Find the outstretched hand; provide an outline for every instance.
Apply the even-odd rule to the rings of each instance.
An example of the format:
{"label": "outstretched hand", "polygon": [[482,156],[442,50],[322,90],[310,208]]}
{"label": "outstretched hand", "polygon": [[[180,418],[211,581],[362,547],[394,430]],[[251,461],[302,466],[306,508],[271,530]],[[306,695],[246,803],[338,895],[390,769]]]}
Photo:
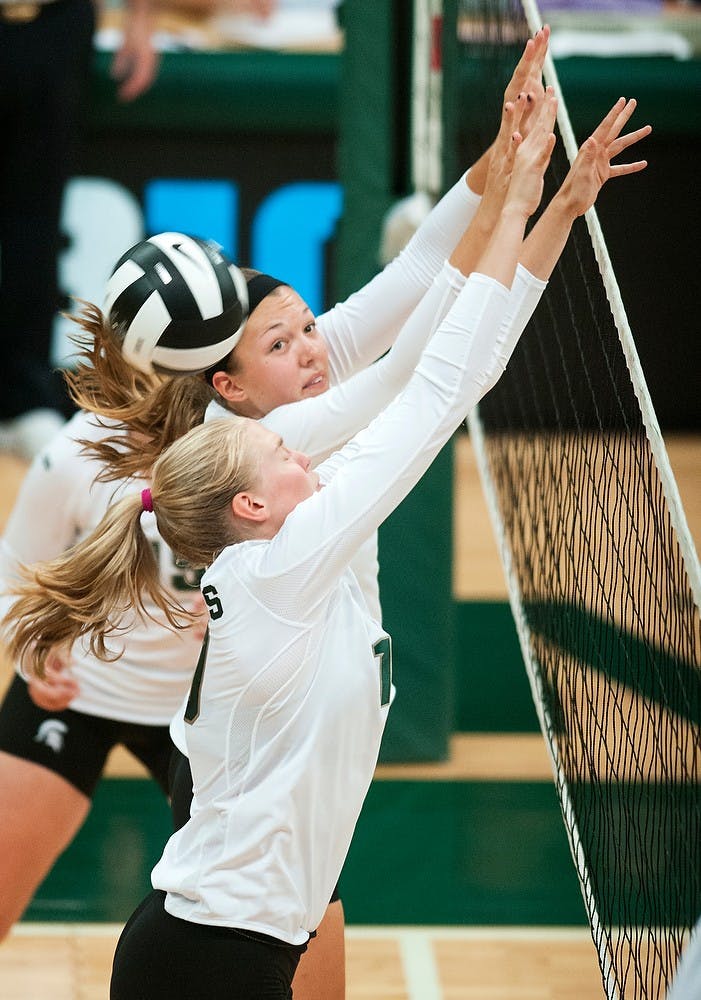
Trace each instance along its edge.
{"label": "outstretched hand", "polygon": [[647,160],[642,160],[621,164],[611,164],[612,159],[651,133],[653,127],[646,125],[621,137],[620,133],[632,115],[637,105],[635,99],[626,100],[623,96],[614,105],[593,133],[581,146],[562,187],[562,192],[575,216],[583,215],[594,203],[602,187],[609,179],[642,171],[647,165]]}
{"label": "outstretched hand", "polygon": [[513,134],[512,142],[516,148],[515,159],[507,199],[510,206],[530,216],[538,208],[543,192],[543,180],[556,140],[553,130],[556,120],[558,103],[553,88],[549,86],[545,91],[540,107],[532,116],[531,129],[526,139],[518,131]]}
{"label": "outstretched hand", "polygon": [[498,135],[493,145],[481,203],[478,210],[482,223],[487,228],[493,227],[499,216],[509,187],[516,149],[513,137],[515,131],[522,135],[520,125],[527,112],[528,100],[527,95],[522,92],[517,95],[516,100],[506,102],[503,108],[501,123]]}
{"label": "outstretched hand", "polygon": [[[537,118],[537,110],[544,96],[542,73],[550,35],[550,28],[546,25],[536,33],[534,37],[528,39],[520,59],[504,92],[500,126],[495,140],[473,165],[468,172],[468,185],[473,192],[481,196],[485,193],[489,170],[493,163],[494,156],[504,156],[504,136],[508,148],[513,130],[517,128],[524,139],[528,134],[532,123]],[[525,100],[525,104],[521,109],[518,123],[505,130],[505,120],[520,100]]]}
{"label": "outstretched hand", "polygon": [[529,95],[530,99],[526,105],[519,128],[524,140],[537,117],[536,113],[544,97],[543,70],[550,37],[550,27],[546,25],[535,33],[534,38],[529,38],[520,59],[504,92],[504,105],[510,102],[515,102],[520,94]]}

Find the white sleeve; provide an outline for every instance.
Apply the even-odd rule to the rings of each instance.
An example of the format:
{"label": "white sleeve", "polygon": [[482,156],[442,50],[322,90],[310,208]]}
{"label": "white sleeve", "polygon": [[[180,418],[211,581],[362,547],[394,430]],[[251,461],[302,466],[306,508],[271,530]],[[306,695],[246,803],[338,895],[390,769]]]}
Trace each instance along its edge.
{"label": "white sleeve", "polygon": [[540,300],[544,291],[547,286],[547,282],[532,275],[526,268],[519,264],[511,287],[506,313],[503,319],[495,347],[491,369],[487,374],[487,378],[482,396],[486,394],[497,382],[503,373],[524,330]]}
{"label": "white sleeve", "polygon": [[0,613],[5,614],[13,600],[4,592],[17,578],[18,564],[29,564],[54,558],[74,543],[79,529],[76,502],[80,506],[80,490],[89,490],[92,474],[86,475],[87,460],[81,457],[77,444],[65,435],[61,435],[33,461],[22,482],[0,543]]}
{"label": "white sleeve", "polygon": [[287,617],[306,617],[331,590],[359,547],[409,493],[481,395],[494,350],[495,338],[507,306],[508,290],[493,279],[473,273],[423,353],[419,365],[403,392],[366,428],[318,470],[325,487],[293,510],[262,556],[260,586],[265,589],[264,601]]}
{"label": "white sleeve", "polygon": [[268,428],[281,436],[287,446],[305,453],[315,466],[368,424],[402,389],[412,374],[427,342],[455,300],[466,279],[446,261],[433,283],[404,325],[392,349],[380,360],[339,385],[332,386],[325,394],[278,407],[260,420]]}
{"label": "white sleeve", "polygon": [[481,199],[467,187],[466,173],[444,196],[433,209],[399,255],[365,286],[318,318],[317,327],[328,343],[330,372],[336,382],[342,382],[380,357],[390,348],[402,326],[441,268],[445,259],[449,257],[474,216]]}

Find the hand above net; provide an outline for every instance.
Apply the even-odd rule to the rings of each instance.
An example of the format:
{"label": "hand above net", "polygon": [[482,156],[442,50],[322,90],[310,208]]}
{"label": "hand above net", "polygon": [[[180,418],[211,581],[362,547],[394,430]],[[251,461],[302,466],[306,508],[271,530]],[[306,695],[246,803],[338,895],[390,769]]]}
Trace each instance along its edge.
{"label": "hand above net", "polygon": [[519,94],[529,95],[530,99],[524,111],[519,128],[524,140],[528,134],[544,96],[543,72],[544,62],[547,54],[550,35],[550,27],[546,25],[534,34],[533,38],[528,39],[524,51],[504,92],[504,105],[517,100]]}
{"label": "hand above net", "polygon": [[[509,106],[516,105],[520,94],[524,95],[526,103],[519,120],[518,128],[522,136],[526,137],[530,128],[530,123],[544,95],[542,72],[550,35],[550,28],[546,25],[536,33],[534,37],[528,39],[520,59],[504,92],[504,99],[502,103],[502,116],[496,139],[468,171],[468,186],[475,194],[484,195],[490,165],[493,154],[498,155],[504,137],[505,117],[509,112]],[[511,129],[506,132],[507,142],[510,141]]]}
{"label": "hand above net", "polygon": [[543,178],[555,145],[556,138],[553,130],[556,118],[558,102],[552,87],[548,86],[538,109],[531,117],[531,128],[528,135],[525,139],[519,131],[513,132],[512,143],[516,148],[515,158],[505,206],[530,216],[538,208],[543,192]]}
{"label": "hand above net", "polygon": [[528,95],[521,91],[514,101],[507,101],[503,108],[500,129],[493,146],[485,181],[484,190],[477,214],[480,223],[486,231],[490,231],[496,223],[503,206],[509,186],[516,148],[513,138],[515,132],[522,136],[521,123],[526,114],[529,103]]}
{"label": "hand above net", "polygon": [[611,164],[612,159],[651,133],[653,127],[646,125],[621,137],[620,133],[632,115],[637,105],[635,100],[621,97],[614,105],[591,135],[582,145],[561,188],[561,195],[575,217],[584,214],[594,203],[602,187],[610,178],[623,176],[642,171],[647,165],[647,160],[642,160],[621,164]]}

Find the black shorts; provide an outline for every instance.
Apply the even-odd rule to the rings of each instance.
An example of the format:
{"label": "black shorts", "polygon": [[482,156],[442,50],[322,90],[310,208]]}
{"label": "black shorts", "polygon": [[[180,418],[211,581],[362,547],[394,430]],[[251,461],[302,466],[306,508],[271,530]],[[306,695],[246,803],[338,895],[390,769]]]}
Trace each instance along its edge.
{"label": "black shorts", "polygon": [[165,893],[157,890],[150,893],[129,919],[119,939],[114,956],[109,1000],[292,1000],[291,985],[299,959],[307,945],[293,946],[268,936],[229,928],[192,923],[172,916],[164,908]]}
{"label": "black shorts", "polygon": [[118,744],[124,745],[145,766],[164,792],[168,794],[168,769],[173,746],[167,726],[154,726],[116,721],[86,714],[69,709],[57,712],[48,712],[38,707],[30,698],[26,682],[16,674],[0,707],[0,750],[27,761],[41,765],[63,777],[89,798],[93,795],[103,771],[108,754]]}
{"label": "black shorts", "polygon": [[[177,747],[173,747],[173,751],[170,765],[170,796],[171,808],[174,830],[179,830],[190,819],[190,811],[193,794],[193,783],[189,760]],[[330,903],[340,900],[338,884],[331,895]]]}

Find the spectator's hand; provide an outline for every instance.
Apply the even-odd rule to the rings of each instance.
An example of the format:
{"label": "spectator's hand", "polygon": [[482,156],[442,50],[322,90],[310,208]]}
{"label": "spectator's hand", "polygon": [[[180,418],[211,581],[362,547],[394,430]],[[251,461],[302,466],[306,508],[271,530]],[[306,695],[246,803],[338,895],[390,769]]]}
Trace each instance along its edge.
{"label": "spectator's hand", "polygon": [[28,691],[31,698],[37,706],[47,711],[61,711],[68,707],[73,700],[79,693],[79,686],[75,679],[71,676],[69,668],[70,657],[66,650],[61,648],[55,648],[48,653],[45,664],[45,676],[41,679],[33,676],[28,682]]}
{"label": "spectator's hand", "polygon": [[157,74],[159,57],[152,44],[153,26],[149,7],[141,0],[132,0],[124,14],[124,30],[122,46],[116,54],[112,64],[111,75],[119,83],[118,96],[122,101],[130,101],[142,94],[151,86]]}
{"label": "spectator's hand", "polygon": [[620,98],[592,134],[582,145],[562,186],[560,196],[565,199],[574,217],[582,215],[594,204],[599,192],[608,179],[642,171],[647,165],[647,161],[643,160],[623,164],[613,165],[610,160],[651,133],[652,129],[649,124],[623,136],[619,135],[638,105],[635,99]]}

